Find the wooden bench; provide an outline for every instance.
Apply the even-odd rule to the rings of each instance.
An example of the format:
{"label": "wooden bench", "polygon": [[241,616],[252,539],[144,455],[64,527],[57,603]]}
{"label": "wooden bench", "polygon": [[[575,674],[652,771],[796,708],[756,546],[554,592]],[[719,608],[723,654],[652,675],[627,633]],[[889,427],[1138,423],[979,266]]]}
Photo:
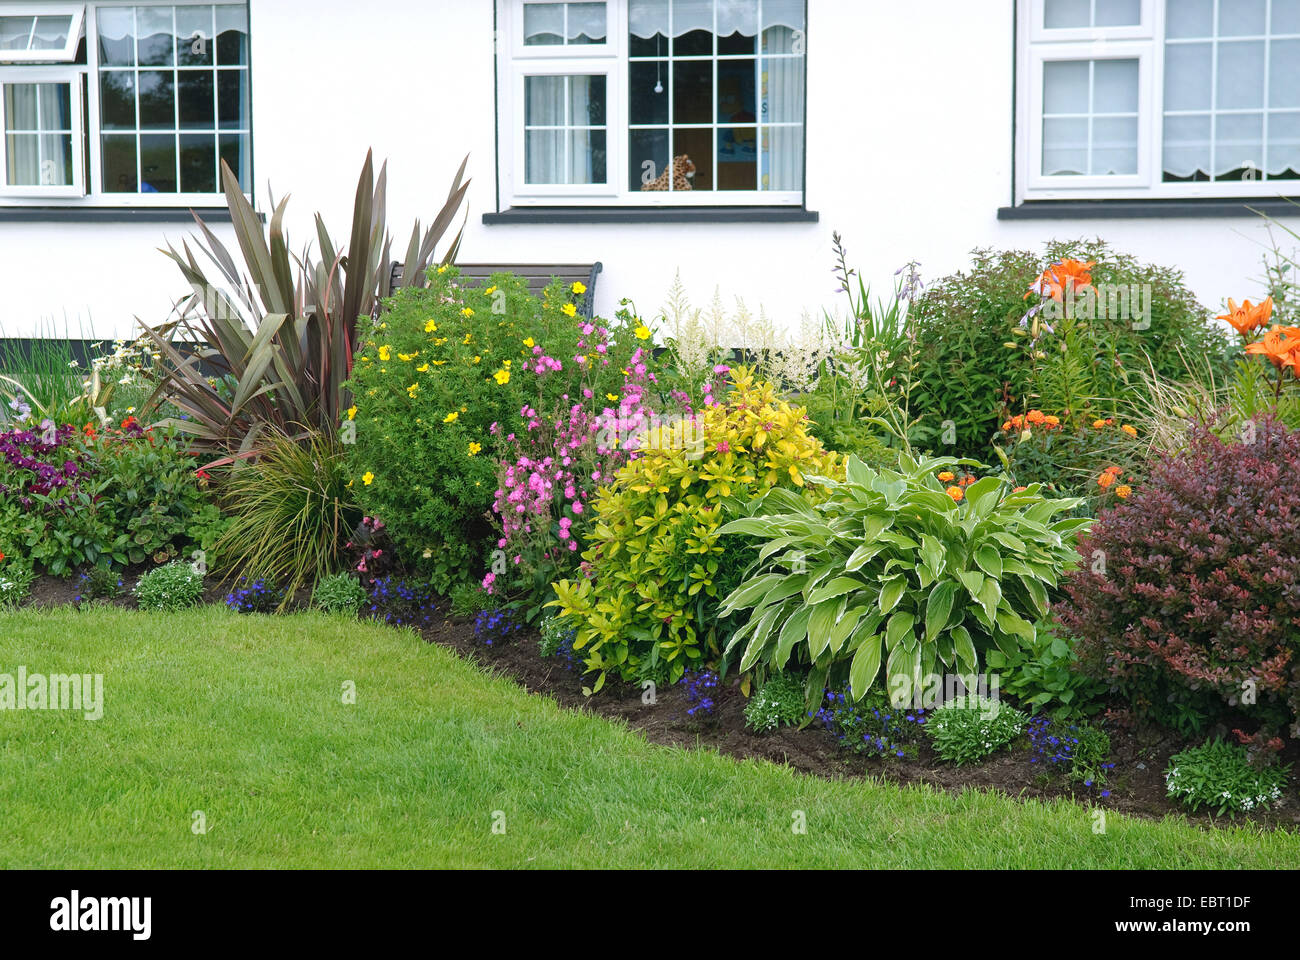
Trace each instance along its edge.
{"label": "wooden bench", "polygon": [[[491,265],[487,264],[456,264],[463,278],[483,284],[495,273],[509,273],[526,280],[530,292],[539,296],[555,276],[567,283],[582,282],[587,290],[580,313],[590,320],[594,315],[595,292],[599,275],[603,270],[603,263],[597,262],[593,264],[572,264],[550,265],[516,264]],[[394,260],[391,269],[392,285],[395,290],[403,275],[403,263]]]}

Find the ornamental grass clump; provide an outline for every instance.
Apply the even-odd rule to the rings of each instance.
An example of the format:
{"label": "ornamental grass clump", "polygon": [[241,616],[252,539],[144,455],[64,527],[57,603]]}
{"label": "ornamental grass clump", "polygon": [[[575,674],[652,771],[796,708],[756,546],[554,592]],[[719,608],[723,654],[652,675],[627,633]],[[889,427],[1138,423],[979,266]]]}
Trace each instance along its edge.
{"label": "ornamental grass clump", "polygon": [[1242,713],[1259,724],[1291,727],[1300,722],[1300,487],[1300,435],[1270,420],[1253,423],[1248,440],[1219,438],[1208,425],[1194,427],[1185,450],[1156,459],[1147,481],[1129,497],[1103,513],[1080,549],[1086,561],[1070,576],[1057,613],[1066,630],[1077,639],[1081,670],[1106,682],[1146,716],[1191,732]]}
{"label": "ornamental grass clump", "polygon": [[595,514],[584,554],[583,579],[556,582],[556,600],[551,602],[579,632],[575,647],[586,659],[588,670],[601,674],[592,689],[599,690],[609,672],[625,680],[678,681],[687,669],[697,669],[722,653],[729,627],[719,617],[718,604],[732,575],[736,545],[724,539],[722,527],[750,501],[776,488],[795,501],[818,497],[821,479],[842,476],[842,461],[810,435],[804,410],[778,398],[774,387],[743,369],[730,372],[729,393],[694,416],[652,429],[641,445],[644,453],[618,471],[610,485],[601,489],[592,505]]}

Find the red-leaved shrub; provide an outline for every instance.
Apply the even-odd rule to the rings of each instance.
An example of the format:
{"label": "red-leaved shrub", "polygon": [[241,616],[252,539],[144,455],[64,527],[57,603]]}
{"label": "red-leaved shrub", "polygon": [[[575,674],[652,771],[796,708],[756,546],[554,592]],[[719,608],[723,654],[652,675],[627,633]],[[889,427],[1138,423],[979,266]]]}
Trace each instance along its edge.
{"label": "red-leaved shrub", "polygon": [[1079,641],[1080,669],[1108,681],[1146,716],[1194,730],[1231,712],[1291,726],[1300,718],[1300,433],[1265,420],[1240,442],[1225,442],[1204,426],[1194,427],[1187,450],[1155,460],[1148,480],[1127,500],[1102,513],[1089,536],[1079,542],[1084,561],[1066,584],[1067,599],[1056,606],[1060,621]]}

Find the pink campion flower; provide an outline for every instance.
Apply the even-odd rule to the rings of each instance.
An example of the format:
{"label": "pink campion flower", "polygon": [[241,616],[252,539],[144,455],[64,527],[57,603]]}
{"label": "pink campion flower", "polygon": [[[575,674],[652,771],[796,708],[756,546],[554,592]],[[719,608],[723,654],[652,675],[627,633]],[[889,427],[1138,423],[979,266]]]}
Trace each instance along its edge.
{"label": "pink campion flower", "polygon": [[578,502],[574,502],[571,507],[572,511],[575,515],[581,515],[584,510],[583,505],[580,501]]}
{"label": "pink campion flower", "polygon": [[713,370],[714,374],[721,376],[730,373],[731,369],[729,366],[723,365],[716,365]]}

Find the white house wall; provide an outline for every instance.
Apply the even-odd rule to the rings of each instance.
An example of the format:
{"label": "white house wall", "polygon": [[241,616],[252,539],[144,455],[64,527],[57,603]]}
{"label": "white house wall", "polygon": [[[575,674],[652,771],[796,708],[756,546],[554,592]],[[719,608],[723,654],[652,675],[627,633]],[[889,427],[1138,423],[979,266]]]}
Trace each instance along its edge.
{"label": "white house wall", "polygon": [[[251,0],[254,171],[259,205],[266,208],[268,191],[292,194],[289,222],[295,249],[310,237],[310,214],[320,209],[337,237],[346,236],[356,175],[368,146],[389,162],[389,218],[402,243],[413,219],[433,216],[464,153],[471,154],[471,214],[461,258],[474,262],[604,262],[596,309],[608,316],[622,297],[632,297],[645,315],[657,310],[677,270],[696,301],[739,295],[787,326],[833,302],[831,231],[844,233],[853,263],[880,288],[889,285],[895,268],[915,257],[930,278],[964,266],[970,249],[982,246],[1039,248],[1046,239],[1100,236],[1144,258],[1181,267],[1204,303],[1261,295],[1262,225],[1250,218],[1053,221],[998,221],[996,212],[1012,200],[1013,0],[810,0],[807,205],[822,215],[816,224],[483,225],[482,213],[496,210],[492,0],[298,0]],[[39,336],[53,323],[73,336],[120,337],[131,334],[135,317],[160,319],[185,286],[156,248],[185,238],[191,230],[179,224],[31,224],[0,221],[0,336]]]}

